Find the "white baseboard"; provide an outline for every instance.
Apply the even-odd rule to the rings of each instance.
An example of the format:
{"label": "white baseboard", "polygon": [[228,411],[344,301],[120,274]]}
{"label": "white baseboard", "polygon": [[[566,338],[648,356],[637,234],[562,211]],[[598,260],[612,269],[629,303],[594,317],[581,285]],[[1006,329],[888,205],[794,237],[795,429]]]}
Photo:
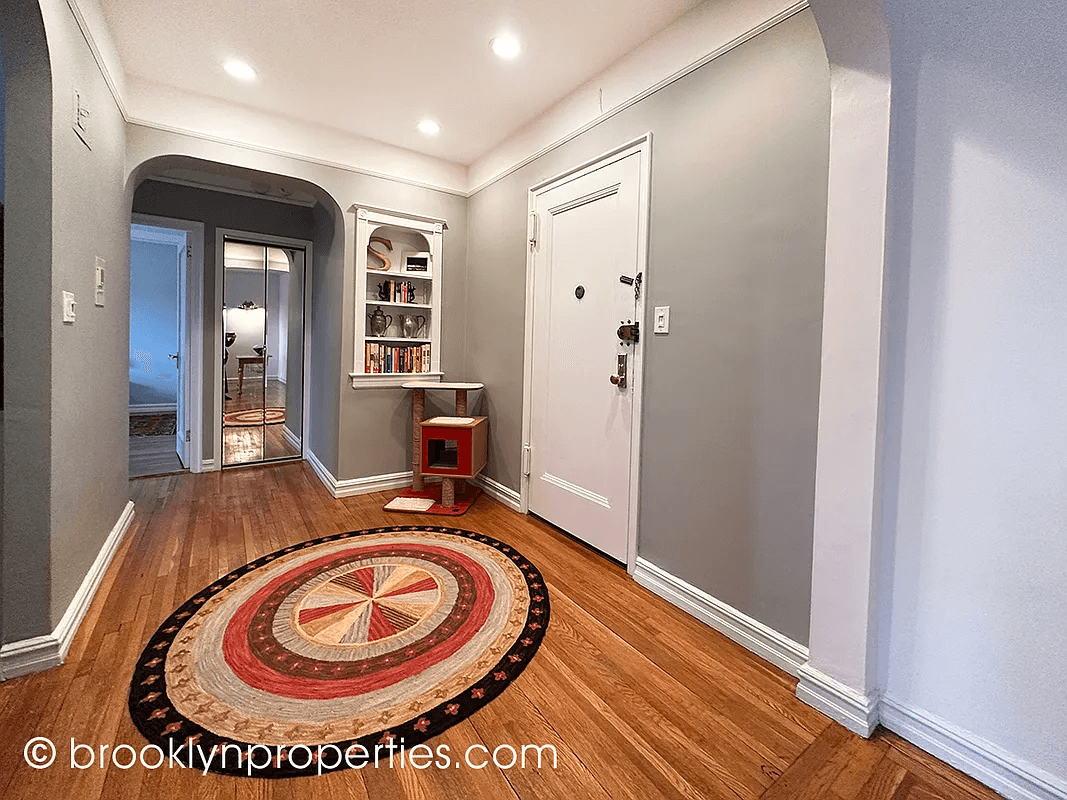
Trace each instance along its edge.
{"label": "white baseboard", "polygon": [[511,489],[484,475],[480,475],[472,481],[484,490],[486,494],[516,511],[521,511],[521,505],[519,492]]}
{"label": "white baseboard", "polygon": [[201,472],[209,472],[217,470],[216,462],[214,458],[208,459],[203,459],[201,463]]}
{"label": "white baseboard", "polygon": [[134,503],[130,500],[105,540],[102,547],[70,604],[53,632],[49,634],[6,644],[0,647],[0,680],[5,680],[58,666],[63,663],[79,627],[112,559],[133,519],[134,513]]}
{"label": "white baseboard", "polygon": [[754,653],[779,667],[795,677],[809,658],[808,648],[794,641],[734,608],[639,557],[633,573],[635,581],[728,637]]}
{"label": "white baseboard", "polygon": [[1067,782],[1040,769],[980,737],[961,729],[949,722],[925,711],[910,707],[890,697],[883,697],[881,703],[881,724],[919,747],[980,781],[1010,800],[1067,800]]}
{"label": "white baseboard", "polygon": [[875,696],[865,696],[808,664],[804,664],[797,674],[799,681],[796,692],[798,698],[858,735],[868,739],[879,722],[879,698]]}
{"label": "white baseboard", "polygon": [[353,479],[339,480],[329,472],[313,452],[309,450],[306,455],[306,459],[333,497],[341,498],[405,487],[412,483],[413,475],[411,471],[379,475]]}
{"label": "white baseboard", "polygon": [[284,422],[282,424],[282,430],[283,436],[287,443],[299,453],[302,450],[300,438],[290,430]]}
{"label": "white baseboard", "polygon": [[142,414],[157,413],[176,412],[177,408],[176,403],[165,403],[161,404],[146,404],[130,405],[128,408],[129,414]]}

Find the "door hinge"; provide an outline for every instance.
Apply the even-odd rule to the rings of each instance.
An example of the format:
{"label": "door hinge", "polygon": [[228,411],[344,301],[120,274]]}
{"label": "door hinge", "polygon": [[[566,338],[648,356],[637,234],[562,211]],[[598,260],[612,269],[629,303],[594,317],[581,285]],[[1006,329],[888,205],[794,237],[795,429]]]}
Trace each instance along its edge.
{"label": "door hinge", "polygon": [[187,244],[186,251],[186,258],[191,259],[193,254],[192,252],[192,248],[191,244]]}
{"label": "door hinge", "polygon": [[522,452],[522,474],[528,477],[531,473],[532,451],[530,444],[524,444]]}
{"label": "door hinge", "polygon": [[187,429],[185,432],[185,442],[191,442],[191,430]]}
{"label": "door hinge", "polygon": [[529,242],[532,249],[537,246],[539,231],[539,219],[536,212],[531,211],[528,228]]}

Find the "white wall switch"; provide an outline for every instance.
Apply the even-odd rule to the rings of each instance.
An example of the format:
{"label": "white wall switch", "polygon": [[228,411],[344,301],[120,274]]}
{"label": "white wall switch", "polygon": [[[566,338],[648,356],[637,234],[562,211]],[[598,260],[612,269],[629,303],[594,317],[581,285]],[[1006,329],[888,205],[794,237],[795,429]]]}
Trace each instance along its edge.
{"label": "white wall switch", "polygon": [[105,270],[106,260],[100,257],[95,257],[94,277],[95,285],[95,302],[96,306],[104,307],[105,301]]}
{"label": "white wall switch", "polygon": [[669,333],[670,306],[654,307],[654,323],[653,334],[665,334]]}
{"label": "white wall switch", "polygon": [[65,323],[74,323],[76,316],[76,302],[73,292],[62,291],[62,321]]}

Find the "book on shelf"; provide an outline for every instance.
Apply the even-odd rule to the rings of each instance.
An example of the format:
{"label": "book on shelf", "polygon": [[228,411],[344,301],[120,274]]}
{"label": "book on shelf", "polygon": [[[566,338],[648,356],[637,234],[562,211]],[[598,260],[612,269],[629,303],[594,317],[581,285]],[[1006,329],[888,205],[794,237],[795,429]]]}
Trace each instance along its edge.
{"label": "book on shelf", "polygon": [[389,345],[367,341],[365,345],[365,374],[404,374],[425,373],[431,371],[431,344],[413,345]]}

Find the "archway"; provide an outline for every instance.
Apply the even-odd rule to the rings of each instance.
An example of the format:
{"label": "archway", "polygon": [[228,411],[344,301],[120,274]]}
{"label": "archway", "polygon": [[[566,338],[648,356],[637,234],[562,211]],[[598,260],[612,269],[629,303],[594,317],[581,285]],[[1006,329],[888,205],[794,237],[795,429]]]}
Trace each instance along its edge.
{"label": "archway", "polygon": [[[140,211],[205,222],[204,266],[204,345],[202,359],[205,390],[200,411],[206,421],[218,412],[206,387],[212,387],[215,367],[214,313],[217,304],[215,228],[233,228],[268,235],[279,232],[268,219],[257,220],[254,215],[226,216],[225,203],[209,202],[210,211],[197,201],[198,211],[189,204],[199,191],[212,193],[201,197],[230,198],[233,206],[254,204],[262,199],[303,204],[300,215],[310,218],[303,230],[288,229],[287,235],[312,241],[313,256],[307,283],[310,296],[309,311],[305,323],[311,354],[307,377],[310,388],[307,413],[315,420],[309,431],[308,448],[317,455],[327,451],[337,434],[338,398],[328,387],[340,385],[340,358],[331,356],[338,333],[329,329],[339,321],[343,293],[339,290],[343,277],[344,218],[337,202],[329,192],[317,184],[301,178],[184,155],[172,154],[152,157],[132,170],[126,186],[131,212]],[[218,468],[211,425],[204,424],[204,469]]]}

